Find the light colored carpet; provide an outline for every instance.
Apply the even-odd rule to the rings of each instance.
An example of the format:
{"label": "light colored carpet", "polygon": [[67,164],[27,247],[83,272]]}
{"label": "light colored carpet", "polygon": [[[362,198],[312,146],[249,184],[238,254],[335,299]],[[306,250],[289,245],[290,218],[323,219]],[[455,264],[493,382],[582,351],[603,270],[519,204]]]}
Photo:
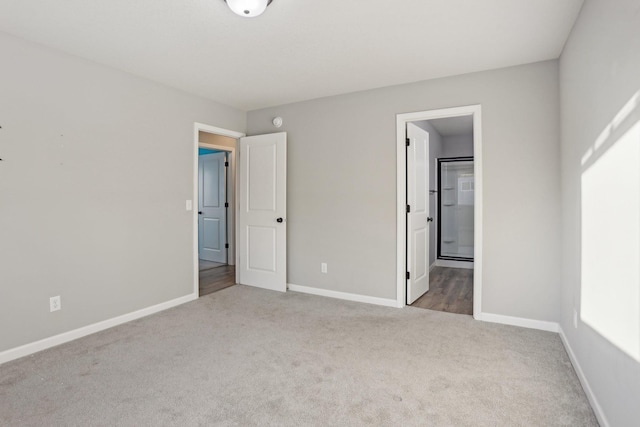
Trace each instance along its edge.
{"label": "light colored carpet", "polygon": [[15,426],[63,425],[68,426],[219,425],[226,426],[313,425],[528,426],[593,426],[598,425],[557,334],[474,321],[471,317],[416,308],[394,309],[289,292],[284,294],[235,285],[185,305],[148,317],[0,366],[0,425]]}

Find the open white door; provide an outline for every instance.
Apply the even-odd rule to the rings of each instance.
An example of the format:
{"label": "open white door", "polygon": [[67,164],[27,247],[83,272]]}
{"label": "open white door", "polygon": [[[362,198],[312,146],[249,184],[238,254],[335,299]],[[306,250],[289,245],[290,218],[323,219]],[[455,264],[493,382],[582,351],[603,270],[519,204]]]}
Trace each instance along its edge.
{"label": "open white door", "polygon": [[200,259],[214,262],[227,263],[227,251],[226,247],[227,241],[226,210],[226,152],[198,156],[198,251]]}
{"label": "open white door", "polygon": [[429,199],[428,195],[429,175],[429,133],[411,123],[407,123],[407,136],[409,143],[407,150],[407,203],[409,207],[407,215],[407,260],[408,266],[407,293],[407,304],[411,304],[429,290],[429,220]]}
{"label": "open white door", "polygon": [[239,169],[239,197],[239,266],[239,279],[241,284],[285,292],[286,286],[286,132],[240,138]]}

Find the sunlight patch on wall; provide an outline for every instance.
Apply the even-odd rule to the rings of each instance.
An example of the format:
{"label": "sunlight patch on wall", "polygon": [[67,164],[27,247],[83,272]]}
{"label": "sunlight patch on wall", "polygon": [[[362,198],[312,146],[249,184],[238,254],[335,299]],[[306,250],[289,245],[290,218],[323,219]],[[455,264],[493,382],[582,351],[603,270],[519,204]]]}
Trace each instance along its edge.
{"label": "sunlight patch on wall", "polygon": [[607,140],[611,138],[615,131],[628,119],[638,112],[640,105],[640,91],[637,91],[619,111],[610,123],[605,127],[596,140],[593,146],[589,148],[582,158],[581,164],[584,165],[588,162],[591,157]]}
{"label": "sunlight patch on wall", "polygon": [[[599,156],[582,174],[582,260],[581,317],[583,322],[591,327],[635,360],[640,361],[640,121],[636,123]],[[600,138],[594,149],[590,149],[587,158],[599,153],[598,149],[604,144]],[[612,128],[616,128],[620,124],[619,120]]]}

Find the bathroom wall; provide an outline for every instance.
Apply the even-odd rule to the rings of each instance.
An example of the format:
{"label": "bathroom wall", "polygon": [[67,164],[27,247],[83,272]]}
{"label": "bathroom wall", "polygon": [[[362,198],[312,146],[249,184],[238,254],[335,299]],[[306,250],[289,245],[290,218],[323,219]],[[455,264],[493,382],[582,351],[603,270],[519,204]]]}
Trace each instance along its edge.
{"label": "bathroom wall", "polygon": [[466,157],[473,156],[473,133],[459,135],[445,136],[442,142],[442,153],[441,157]]}

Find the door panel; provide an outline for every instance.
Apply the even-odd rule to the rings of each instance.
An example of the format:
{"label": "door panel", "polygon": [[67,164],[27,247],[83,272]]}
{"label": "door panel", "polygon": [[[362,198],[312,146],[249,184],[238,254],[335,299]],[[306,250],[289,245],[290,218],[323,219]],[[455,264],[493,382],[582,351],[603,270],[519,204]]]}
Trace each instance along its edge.
{"label": "door panel", "polygon": [[427,262],[418,262],[424,259],[428,259],[426,251],[428,247],[428,228],[424,227],[414,232],[413,244],[414,250],[413,252],[414,256],[414,260],[413,264],[415,267],[414,273],[416,281],[422,280],[428,273]]}
{"label": "door panel", "polygon": [[240,226],[240,283],[273,290],[286,291],[286,133],[277,133],[273,134],[253,136],[240,139],[240,211],[239,216]]}
{"label": "door panel", "polygon": [[223,263],[227,263],[227,250],[225,246],[227,242],[226,223],[226,169],[225,165],[226,153],[216,153],[202,156],[198,158],[199,174],[199,186],[198,209],[199,213],[198,230],[199,240],[198,238],[199,259]]}
{"label": "door panel", "polygon": [[428,186],[429,182],[429,133],[411,123],[407,123],[407,136],[411,142],[407,150],[407,202],[411,208],[411,212],[407,214],[407,227],[408,231],[407,252],[408,270],[411,278],[407,280],[407,304],[411,304],[429,290],[429,270],[428,266],[429,254],[429,224],[428,220],[429,208]]}
{"label": "door panel", "polygon": [[221,239],[220,220],[215,218],[203,218],[203,231],[202,246],[209,250],[219,250],[221,247]]}
{"label": "door panel", "polygon": [[276,244],[277,246],[276,237],[277,231],[275,227],[260,227],[250,226],[248,229],[248,246],[249,250],[248,255],[247,266],[249,270],[259,270],[267,272],[275,273],[276,269],[275,256],[277,252]]}
{"label": "door panel", "polygon": [[276,212],[276,194],[277,176],[276,172],[277,166],[276,149],[275,145],[262,146],[258,145],[248,145],[246,153],[249,162],[248,189],[249,210],[254,212],[257,211],[263,211]]}

